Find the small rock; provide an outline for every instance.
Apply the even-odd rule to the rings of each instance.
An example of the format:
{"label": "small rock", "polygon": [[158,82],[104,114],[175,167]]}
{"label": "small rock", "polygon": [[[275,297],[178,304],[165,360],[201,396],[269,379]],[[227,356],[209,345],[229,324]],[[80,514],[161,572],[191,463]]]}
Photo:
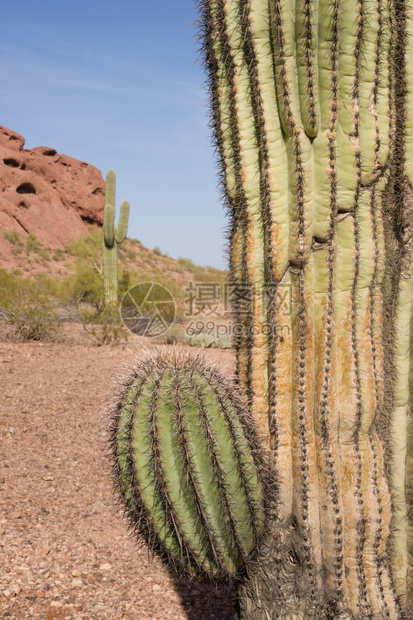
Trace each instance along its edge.
{"label": "small rock", "polygon": [[82,580],[78,578],[74,579],[73,578],[72,584],[71,584],[73,588],[78,588],[82,587]]}
{"label": "small rock", "polygon": [[78,569],[74,569],[72,572],[72,576],[74,577],[78,577],[82,574],[81,573]]}
{"label": "small rock", "polygon": [[99,566],[99,570],[104,571],[108,571],[112,569],[112,565],[108,563],[104,563]]}
{"label": "small rock", "polygon": [[4,590],[3,591],[3,596],[6,598],[10,598],[16,595],[15,594],[12,590],[6,590],[8,589]]}
{"label": "small rock", "polygon": [[64,605],[61,602],[57,601],[52,601],[50,604],[51,607],[54,608],[60,608]]}
{"label": "small rock", "polygon": [[161,586],[158,584],[154,584],[152,587],[153,592],[160,592],[161,590]]}
{"label": "small rock", "polygon": [[22,516],[20,512],[16,511],[9,513],[8,517],[10,518],[8,519],[18,519],[22,518]]}
{"label": "small rock", "polygon": [[54,477],[52,475],[48,474],[44,476],[42,476],[42,479],[45,481],[53,481],[54,479]]}

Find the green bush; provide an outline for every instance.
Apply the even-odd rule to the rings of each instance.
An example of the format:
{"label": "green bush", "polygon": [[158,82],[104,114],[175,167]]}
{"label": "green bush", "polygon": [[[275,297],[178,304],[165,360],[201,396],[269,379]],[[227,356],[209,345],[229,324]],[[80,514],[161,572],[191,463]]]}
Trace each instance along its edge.
{"label": "green bush", "polygon": [[51,340],[55,339],[60,326],[59,315],[54,304],[47,294],[43,293],[37,281],[27,279],[15,274],[10,274],[0,269],[0,317],[12,336],[22,340]]}
{"label": "green bush", "polygon": [[64,253],[62,249],[58,248],[54,250],[52,258],[55,261],[61,261],[64,257]]}
{"label": "green bush", "polygon": [[190,346],[205,348],[213,348],[228,349],[233,346],[231,336],[227,335],[219,337],[212,334],[200,333],[201,334],[188,335],[186,332],[184,335],[184,343]]}
{"label": "green bush", "polygon": [[186,270],[191,271],[195,271],[197,268],[195,264],[189,259],[188,258],[180,257],[178,260],[178,264],[183,268]]}
{"label": "green bush", "polygon": [[130,238],[128,236],[128,241],[133,245],[137,245],[141,247],[144,247],[140,240],[136,240],[138,239]]}
{"label": "green bush", "polygon": [[19,234],[17,230],[10,230],[12,231],[7,231],[3,232],[3,235],[7,241],[13,245],[18,245],[20,242]]}
{"label": "green bush", "polygon": [[127,341],[129,335],[129,331],[125,329],[121,321],[118,311],[111,306],[104,306],[99,310],[82,303],[79,307],[79,318],[86,333],[89,337],[94,345],[99,346],[116,345]]}
{"label": "green bush", "polygon": [[96,226],[92,226],[88,235],[83,236],[73,241],[65,246],[67,253],[75,257],[85,260],[98,261],[100,262],[102,242],[102,234],[101,229]]}
{"label": "green bush", "polygon": [[135,260],[138,256],[138,253],[134,250],[131,248],[123,248],[123,246],[121,246],[125,253],[127,258],[131,260]]}
{"label": "green bush", "polygon": [[45,248],[41,248],[37,250],[37,254],[42,258],[47,261],[50,260],[50,251]]}
{"label": "green bush", "polygon": [[129,290],[130,286],[131,279],[130,276],[130,272],[127,270],[123,270],[123,271],[120,278],[119,277],[118,290],[118,294],[120,299],[122,298],[125,293]]}
{"label": "green bush", "polygon": [[82,302],[87,302],[95,307],[99,312],[104,304],[104,297],[103,278],[97,267],[82,260],[78,259],[75,266],[75,275],[68,287],[70,291],[70,300],[76,304]]}
{"label": "green bush", "polygon": [[41,242],[40,242],[34,234],[29,234],[26,239],[26,243],[25,245],[27,254],[30,255],[34,255],[32,254],[38,253],[42,246]]}

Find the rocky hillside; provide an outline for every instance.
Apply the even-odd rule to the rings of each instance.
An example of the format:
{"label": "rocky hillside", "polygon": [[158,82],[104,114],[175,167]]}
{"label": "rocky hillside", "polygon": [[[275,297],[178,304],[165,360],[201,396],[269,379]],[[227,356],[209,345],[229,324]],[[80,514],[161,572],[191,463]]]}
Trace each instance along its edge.
{"label": "rocky hillside", "polygon": [[[30,234],[34,235],[47,248],[60,248],[88,232],[88,223],[102,223],[104,203],[105,183],[99,170],[92,165],[58,153],[52,148],[42,146],[31,149],[24,149],[25,139],[21,135],[0,125],[0,230],[4,232],[17,231],[22,242]],[[0,255],[10,254],[10,248],[3,235],[0,235]]]}
{"label": "rocky hillside", "polygon": [[[100,235],[96,225],[100,227],[103,220],[105,182],[100,171],[92,165],[58,153],[50,147],[24,148],[24,138],[19,134],[0,125],[0,268],[9,272],[16,270],[26,277],[41,274],[64,277],[72,273],[77,260],[81,259],[86,263],[99,266],[101,255]],[[227,274],[218,269],[198,267],[186,258],[174,259],[162,253],[157,248],[150,250],[137,240],[129,239],[119,248],[120,272],[127,270],[131,275],[146,280],[151,277],[158,282],[173,283],[182,288],[189,281],[222,282]]]}

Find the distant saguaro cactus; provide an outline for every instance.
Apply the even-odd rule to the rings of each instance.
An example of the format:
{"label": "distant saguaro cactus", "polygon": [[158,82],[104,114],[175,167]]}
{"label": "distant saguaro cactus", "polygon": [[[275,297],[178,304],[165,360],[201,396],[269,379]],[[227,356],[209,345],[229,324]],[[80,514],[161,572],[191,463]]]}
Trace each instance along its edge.
{"label": "distant saguaro cactus", "polygon": [[115,227],[116,195],[116,180],[115,171],[111,169],[107,172],[105,199],[103,231],[102,236],[102,257],[105,303],[108,305],[116,305],[118,301],[117,293],[118,289],[117,250],[117,246],[125,240],[127,233],[129,214],[129,203],[126,201],[122,202],[119,219],[119,224],[117,230]]}

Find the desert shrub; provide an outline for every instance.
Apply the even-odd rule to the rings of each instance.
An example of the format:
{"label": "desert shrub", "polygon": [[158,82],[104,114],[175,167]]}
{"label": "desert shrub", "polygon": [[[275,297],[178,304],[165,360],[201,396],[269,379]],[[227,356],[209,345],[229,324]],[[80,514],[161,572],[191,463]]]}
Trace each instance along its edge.
{"label": "desert shrub", "polygon": [[104,304],[104,294],[103,279],[101,274],[96,266],[80,259],[77,259],[75,267],[75,275],[68,287],[68,291],[70,291],[70,300],[77,305],[81,302],[86,302],[94,306],[96,311],[100,311]]}
{"label": "desert shrub", "polygon": [[197,269],[196,265],[189,259],[188,258],[180,257],[178,260],[178,264],[184,269],[190,271],[196,271]]}
{"label": "desert shrub", "polygon": [[26,251],[28,255],[32,255],[36,253],[38,253],[42,246],[41,242],[40,242],[34,234],[29,234],[26,239],[25,248],[26,246]]}
{"label": "desert shrub", "polygon": [[130,238],[128,236],[128,241],[133,245],[137,245],[141,247],[144,247],[140,240],[136,240],[138,239]]}
{"label": "desert shrub", "polygon": [[[126,257],[131,260],[135,260],[137,258],[138,254],[134,249],[125,247],[124,250]],[[124,246],[119,246],[122,247]]]}
{"label": "desert shrub", "polygon": [[37,250],[37,254],[42,258],[47,261],[50,260],[50,253],[48,249],[44,248],[40,248]]}
{"label": "desert shrub", "polygon": [[61,261],[64,257],[64,253],[62,249],[58,248],[54,250],[52,258],[55,261]]}
{"label": "desert shrub", "polygon": [[31,280],[36,290],[39,294],[53,298],[57,301],[66,301],[67,281],[53,277],[48,274],[48,273],[36,273]]}
{"label": "desert shrub", "polygon": [[42,292],[36,281],[29,280],[15,274],[10,274],[0,269],[0,318],[8,329],[8,334],[21,340],[55,340],[60,325],[59,314],[55,305],[48,295]]}
{"label": "desert shrub", "polygon": [[159,247],[160,246],[155,246],[153,249],[153,253],[158,256],[162,256],[162,253]]}
{"label": "desert shrub", "polygon": [[17,230],[10,230],[12,231],[7,231],[3,232],[3,235],[7,241],[13,245],[18,245],[20,242],[19,234]]}
{"label": "desert shrub", "polygon": [[218,337],[213,334],[202,333],[198,334],[188,335],[186,332],[184,335],[184,343],[190,346],[194,346],[204,348],[213,348],[228,349],[232,347],[232,340],[231,336],[227,335]]}
{"label": "desert shrub", "polygon": [[100,261],[102,238],[101,230],[96,226],[92,226],[88,235],[86,235],[74,240],[65,246],[67,253],[75,257],[85,260]]}
{"label": "desert shrub", "polygon": [[110,306],[105,306],[98,310],[96,308],[86,304],[80,304],[78,310],[79,314],[79,318],[86,333],[94,345],[98,346],[117,345],[127,341],[129,336],[129,332],[122,323],[117,309]]}
{"label": "desert shrub", "polygon": [[130,272],[127,270],[123,270],[118,283],[118,295],[120,299],[122,298],[125,293],[129,290],[130,286],[131,279],[130,276]]}

